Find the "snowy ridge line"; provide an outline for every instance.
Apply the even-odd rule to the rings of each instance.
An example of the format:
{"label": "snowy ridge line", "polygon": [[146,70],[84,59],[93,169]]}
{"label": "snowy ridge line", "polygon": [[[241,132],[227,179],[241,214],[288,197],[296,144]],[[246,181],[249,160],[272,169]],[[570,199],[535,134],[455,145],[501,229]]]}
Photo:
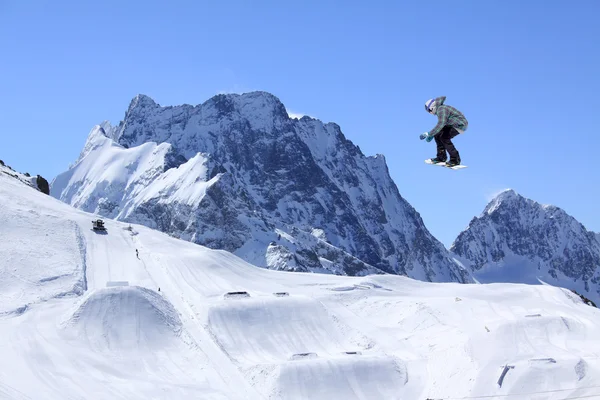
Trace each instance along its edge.
{"label": "snowy ridge line", "polygon": [[3,170],[2,172],[7,175],[20,181],[28,186],[33,187],[33,184],[29,181],[22,178],[21,178],[20,174],[15,172],[13,173]]}
{"label": "snowy ridge line", "polygon": [[0,165],[0,171],[10,177],[15,179],[24,184],[38,191],[41,191],[37,183],[38,179],[37,179],[39,175],[28,176],[22,173],[16,171],[9,167],[5,165]]}

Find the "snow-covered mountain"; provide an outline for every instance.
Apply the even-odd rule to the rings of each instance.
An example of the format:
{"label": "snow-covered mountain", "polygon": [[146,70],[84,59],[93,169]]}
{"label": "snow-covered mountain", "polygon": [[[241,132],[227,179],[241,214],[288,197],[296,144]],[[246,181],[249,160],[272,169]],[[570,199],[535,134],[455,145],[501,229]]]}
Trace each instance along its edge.
{"label": "snow-covered mountain", "polygon": [[391,399],[458,399],[462,398],[559,399],[592,398],[600,392],[600,309],[588,306],[568,290],[547,285],[428,283],[390,274],[355,277],[275,271],[252,266],[229,252],[209,249],[142,226],[106,219],[106,232],[92,230],[91,220],[98,218],[39,192],[20,180],[0,174],[0,398],[40,400],[86,399],[328,400]]}
{"label": "snow-covered mountain", "polygon": [[430,234],[416,210],[402,197],[390,176],[383,155],[366,157],[359,148],[345,138],[338,125],[306,117],[290,119],[283,104],[273,95],[263,92],[218,95],[197,106],[162,107],[146,96],[138,95],[132,101],[123,121],[114,128],[107,122],[93,128],[77,162],[66,172],[58,176],[51,185],[51,195],[83,210],[119,220],[142,224],[195,243],[232,252],[255,265],[280,270],[327,272],[350,275],[390,272],[428,281],[472,282],[468,272],[455,263],[446,248]]}
{"label": "snow-covered mountain", "polygon": [[471,221],[467,229],[460,234],[452,245],[450,250],[471,266],[474,275],[480,282],[513,282],[536,283],[543,282],[572,289],[598,303],[600,302],[600,241],[597,234],[588,230],[579,222],[560,208],[550,205],[543,205],[520,195],[513,190],[506,190],[500,194],[487,205],[482,214]]}

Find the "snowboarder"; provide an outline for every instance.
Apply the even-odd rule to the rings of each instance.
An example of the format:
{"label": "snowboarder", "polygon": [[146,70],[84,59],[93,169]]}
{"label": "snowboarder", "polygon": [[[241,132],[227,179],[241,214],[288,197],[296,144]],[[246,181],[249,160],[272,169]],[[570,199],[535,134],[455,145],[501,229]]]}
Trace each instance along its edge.
{"label": "snowboarder", "polygon": [[137,248],[136,251],[136,256],[139,260],[139,253]]}
{"label": "snowboarder", "polygon": [[426,132],[420,135],[421,140],[426,139],[427,143],[434,139],[437,147],[437,156],[428,161],[435,164],[446,162],[447,156],[447,151],[451,159],[445,165],[449,167],[460,165],[461,161],[459,153],[452,142],[451,139],[467,130],[468,122],[464,115],[457,109],[444,103],[446,96],[442,96],[434,99],[429,99],[425,104],[425,108],[427,112],[438,117],[438,123],[430,132]]}

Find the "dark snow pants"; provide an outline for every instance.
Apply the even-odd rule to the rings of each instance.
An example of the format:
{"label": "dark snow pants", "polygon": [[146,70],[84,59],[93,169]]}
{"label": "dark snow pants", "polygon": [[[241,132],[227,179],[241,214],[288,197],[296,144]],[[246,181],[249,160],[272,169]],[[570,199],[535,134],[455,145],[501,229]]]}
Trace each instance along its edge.
{"label": "dark snow pants", "polygon": [[446,151],[450,156],[450,161],[460,163],[460,156],[458,151],[455,147],[451,140],[451,139],[460,134],[460,132],[451,126],[447,125],[442,129],[440,133],[434,136],[437,148],[437,158],[445,162],[447,158]]}

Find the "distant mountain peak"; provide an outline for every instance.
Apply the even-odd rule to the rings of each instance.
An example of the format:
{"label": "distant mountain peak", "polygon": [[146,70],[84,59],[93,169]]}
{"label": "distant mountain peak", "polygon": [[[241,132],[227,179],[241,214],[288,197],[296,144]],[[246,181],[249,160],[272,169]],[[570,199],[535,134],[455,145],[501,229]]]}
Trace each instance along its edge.
{"label": "distant mountain peak", "polygon": [[449,250],[468,262],[476,278],[482,282],[493,282],[504,281],[534,283],[540,280],[552,284],[561,285],[593,297],[594,301],[600,300],[600,242],[597,234],[589,231],[578,221],[560,208],[553,205],[543,204],[517,194],[514,190],[505,190],[490,202],[480,216],[473,219],[466,230],[460,233]]}
{"label": "distant mountain peak", "polygon": [[495,212],[502,212],[515,213],[527,210],[545,213],[553,218],[571,218],[563,209],[551,204],[543,204],[529,198],[523,196],[512,189],[506,189],[498,194],[498,195],[487,204],[481,216],[492,214]]}
{"label": "distant mountain peak", "polygon": [[510,188],[508,188],[499,193],[496,197],[499,201],[515,199],[522,198],[522,196],[517,193],[514,189]]}
{"label": "distant mountain peak", "polygon": [[129,108],[141,107],[146,106],[159,106],[150,96],[143,94],[137,94],[132,100]]}
{"label": "distant mountain peak", "polygon": [[527,200],[513,189],[509,188],[502,191],[495,196],[487,205],[484,210],[482,214],[489,214],[499,209],[499,207],[511,205],[517,202]]}

